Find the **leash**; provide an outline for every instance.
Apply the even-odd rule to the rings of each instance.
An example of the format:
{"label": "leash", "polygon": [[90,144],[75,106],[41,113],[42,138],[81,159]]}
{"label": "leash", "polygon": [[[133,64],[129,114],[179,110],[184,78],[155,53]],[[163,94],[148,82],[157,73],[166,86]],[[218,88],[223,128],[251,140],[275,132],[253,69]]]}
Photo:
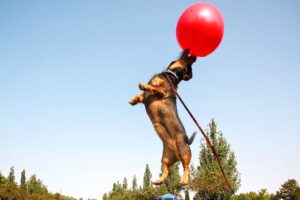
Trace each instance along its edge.
{"label": "leash", "polygon": [[209,145],[218,163],[221,170],[223,176],[225,180],[227,185],[231,192],[233,192],[233,190],[231,186],[228,181],[222,166],[218,155],[213,145],[206,134],[205,133],[193,115],[189,109],[186,105],[181,97],[178,93],[177,90],[172,83],[167,74],[166,73],[166,77],[168,81],[171,86],[172,90],[176,95],[188,113],[198,128],[202,134],[206,141]]}

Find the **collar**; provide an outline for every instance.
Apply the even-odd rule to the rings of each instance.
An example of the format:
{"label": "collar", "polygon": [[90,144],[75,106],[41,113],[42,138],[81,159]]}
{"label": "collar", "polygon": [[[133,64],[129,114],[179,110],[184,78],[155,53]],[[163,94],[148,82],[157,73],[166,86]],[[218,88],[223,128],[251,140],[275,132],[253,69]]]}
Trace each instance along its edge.
{"label": "collar", "polygon": [[170,70],[166,70],[162,72],[164,73],[168,73],[172,75],[178,80],[179,79],[177,75],[175,75],[177,74]]}

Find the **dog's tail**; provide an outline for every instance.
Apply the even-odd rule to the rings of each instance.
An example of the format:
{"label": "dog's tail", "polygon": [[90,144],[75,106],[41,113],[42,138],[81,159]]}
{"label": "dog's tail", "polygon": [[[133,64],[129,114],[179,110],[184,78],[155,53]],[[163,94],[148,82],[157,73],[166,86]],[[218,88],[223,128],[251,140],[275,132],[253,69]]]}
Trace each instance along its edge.
{"label": "dog's tail", "polygon": [[188,140],[187,142],[190,146],[192,144],[196,134],[196,133],[195,131],[189,139]]}

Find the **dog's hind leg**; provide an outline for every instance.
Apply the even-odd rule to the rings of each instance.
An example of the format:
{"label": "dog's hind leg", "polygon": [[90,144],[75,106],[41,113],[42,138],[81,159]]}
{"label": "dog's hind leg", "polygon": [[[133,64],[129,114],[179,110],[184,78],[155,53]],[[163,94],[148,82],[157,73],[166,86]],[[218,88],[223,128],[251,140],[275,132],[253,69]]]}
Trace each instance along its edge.
{"label": "dog's hind leg", "polygon": [[189,166],[191,158],[191,152],[189,144],[186,142],[186,138],[182,135],[184,134],[180,134],[176,139],[177,140],[176,143],[180,160],[182,163],[183,168],[184,172],[184,173],[180,182],[183,185],[187,185],[189,181],[189,177],[190,171]]}
{"label": "dog's hind leg", "polygon": [[187,185],[189,182],[189,176],[190,172],[189,165],[191,158],[191,156],[187,155],[189,156],[186,156],[181,160],[184,172],[184,173],[180,182],[183,185]]}
{"label": "dog's hind leg", "polygon": [[173,165],[174,163],[178,161],[178,160],[173,150],[168,147],[165,145],[164,144],[163,154],[161,162],[162,164],[162,174],[160,178],[156,181],[153,182],[154,185],[159,185],[161,184],[169,177],[170,173],[170,169]]}
{"label": "dog's hind leg", "polygon": [[144,94],[142,93],[140,94],[139,94],[133,97],[129,102],[129,104],[133,105],[137,105],[135,104],[140,103],[144,101]]}

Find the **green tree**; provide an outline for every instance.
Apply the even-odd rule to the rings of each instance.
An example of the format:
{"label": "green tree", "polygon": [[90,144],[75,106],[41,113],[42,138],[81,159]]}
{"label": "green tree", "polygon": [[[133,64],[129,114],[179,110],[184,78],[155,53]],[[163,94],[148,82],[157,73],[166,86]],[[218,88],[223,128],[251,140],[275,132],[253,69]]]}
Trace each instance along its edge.
{"label": "green tree", "polygon": [[[133,186],[131,190],[124,190],[124,181],[123,179],[123,184],[120,184],[117,180],[117,182],[113,184],[113,187],[111,191],[107,193],[105,193],[102,197],[103,200],[144,200],[155,199],[156,197],[166,193],[167,189],[165,185],[163,185],[156,187],[148,187],[144,188],[140,187],[138,190],[139,185],[138,187],[136,177],[134,174],[133,179]],[[150,172],[149,165],[146,171]]]}
{"label": "green tree", "polygon": [[170,171],[170,175],[165,182],[166,188],[167,186],[168,193],[170,193],[175,194],[180,191],[182,187],[180,183],[179,165],[181,163],[177,162],[172,166]]}
{"label": "green tree", "polygon": [[8,182],[15,183],[15,173],[13,165],[10,169],[10,170],[9,174],[7,178]]}
{"label": "green tree", "polygon": [[190,200],[189,191],[187,190],[185,190],[185,200]]}
{"label": "green tree", "polygon": [[2,185],[3,186],[6,182],[6,179],[2,174],[0,170],[0,189]]}
{"label": "green tree", "polygon": [[285,182],[282,184],[280,190],[276,192],[276,196],[277,198],[290,199],[294,200],[297,199],[297,193],[299,189],[299,186],[296,180],[294,179],[289,179],[289,180]]}
{"label": "green tree", "polygon": [[258,192],[257,199],[258,200],[270,200],[270,196],[267,191],[267,189],[262,189]]}
{"label": "green tree", "polygon": [[135,191],[137,190],[138,186],[136,177],[134,174],[132,184],[132,190]]}
{"label": "green tree", "polygon": [[124,177],[123,181],[123,185],[122,186],[123,190],[127,190],[128,186],[128,182],[126,177]]}
{"label": "green tree", "polygon": [[102,197],[102,200],[109,200],[109,198],[107,194],[108,193],[104,193]]}
{"label": "green tree", "polygon": [[256,192],[250,192],[248,193],[242,193],[238,195],[234,196],[233,196],[229,199],[234,200],[257,200],[257,196],[258,196]]}
{"label": "green tree", "polygon": [[300,200],[300,188],[297,188],[295,192],[295,196],[297,200]]}
{"label": "green tree", "polygon": [[21,173],[20,187],[23,192],[26,192],[27,190],[26,181],[25,168]]}
{"label": "green tree", "polygon": [[[25,170],[22,171],[21,176],[21,184],[19,188],[15,182],[14,168],[12,167],[8,176],[9,181],[8,182],[0,172],[0,200],[53,200],[58,199],[58,193],[56,194],[48,193],[46,186],[43,184],[41,180],[37,179],[35,175],[31,177],[27,183],[26,183]],[[74,198],[65,196],[59,194],[59,199],[64,200],[75,200]],[[28,186],[28,191],[24,190],[24,181],[26,186],[28,182],[29,188]]]}
{"label": "green tree", "polygon": [[43,184],[41,180],[36,178],[36,175],[32,175],[27,183],[27,186],[29,194],[48,194],[48,192],[47,187]]}
{"label": "green tree", "polygon": [[7,200],[15,200],[24,199],[23,195],[20,192],[20,190],[14,182],[8,181],[7,181],[5,185],[3,186],[5,187],[0,188],[0,199]]}
{"label": "green tree", "polygon": [[[216,160],[210,147],[203,139],[200,144],[201,148],[199,158],[200,166],[192,172],[192,178],[191,185],[192,189],[197,192],[196,199],[202,199],[206,200],[215,199],[223,199],[225,200],[231,197],[232,193],[227,186],[220,169],[217,160]],[[240,175],[237,169],[237,164],[234,152],[230,150],[230,146],[221,132],[217,131],[217,127],[216,123],[213,118],[208,126],[207,134],[215,149],[218,155],[220,160],[226,176],[230,184],[234,191],[233,192],[237,191],[240,185]]]}
{"label": "green tree", "polygon": [[60,200],[61,198],[61,194],[59,193],[55,193],[54,197],[55,195],[55,200]]}
{"label": "green tree", "polygon": [[111,193],[109,195],[111,200],[112,199],[121,199],[119,198],[123,195],[123,191],[124,191],[122,187],[122,186],[118,180],[117,183],[113,183],[113,187]]}
{"label": "green tree", "polygon": [[254,192],[244,193],[240,193],[242,194],[236,195],[231,197],[230,200],[276,200],[274,199],[278,200],[274,197],[274,195],[268,193],[266,189],[261,189],[258,193]]}
{"label": "green tree", "polygon": [[148,164],[146,164],[146,168],[144,173],[143,184],[143,189],[146,189],[152,187],[151,181],[152,175]]}

